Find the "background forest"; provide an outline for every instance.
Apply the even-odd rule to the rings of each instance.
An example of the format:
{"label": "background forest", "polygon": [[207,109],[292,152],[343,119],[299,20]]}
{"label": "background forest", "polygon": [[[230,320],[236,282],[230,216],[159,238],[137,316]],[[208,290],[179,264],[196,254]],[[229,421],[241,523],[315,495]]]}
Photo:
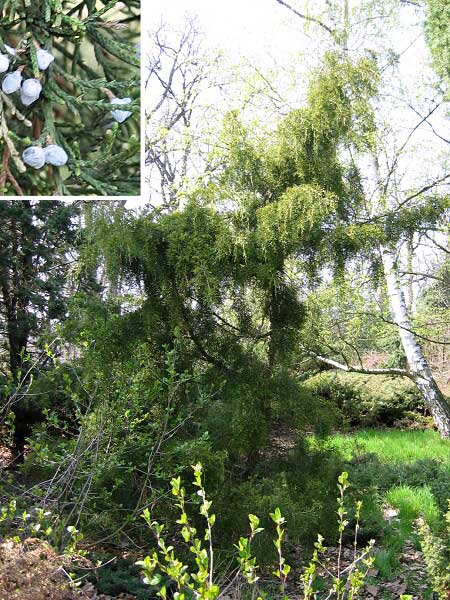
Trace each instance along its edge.
{"label": "background forest", "polygon": [[[0,202],[0,309],[2,429],[1,534],[5,539],[0,564],[0,598],[95,597],[152,598],[448,598],[450,587],[450,430],[449,371],[450,341],[449,150],[450,4],[447,0],[325,3],[312,9],[275,0],[272,9],[282,11],[312,48],[302,65],[272,73],[247,65],[231,65],[224,54],[207,46],[194,20],[186,19],[181,30],[162,23],[152,32],[147,101],[147,155],[150,200],[144,203],[28,200]],[[12,566],[32,553],[35,538],[47,540],[65,572],[54,580],[31,560],[22,563],[26,578],[20,579]],[[422,42],[424,63],[419,70],[407,50]]]}

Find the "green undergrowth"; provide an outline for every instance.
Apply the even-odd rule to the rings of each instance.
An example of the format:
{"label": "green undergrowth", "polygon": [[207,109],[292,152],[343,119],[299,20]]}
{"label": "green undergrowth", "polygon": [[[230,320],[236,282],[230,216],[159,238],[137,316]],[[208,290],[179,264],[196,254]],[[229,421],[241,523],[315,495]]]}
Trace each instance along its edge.
{"label": "green undergrowth", "polygon": [[439,528],[440,516],[439,510],[432,492],[428,485],[421,487],[414,487],[406,484],[402,484],[397,486],[393,486],[386,494],[386,500],[394,509],[398,509],[400,522],[405,533],[411,533],[413,523],[418,517],[422,516],[433,529]]}
{"label": "green undergrowth", "polygon": [[332,437],[331,445],[342,454],[346,462],[345,467],[351,476],[353,493],[363,500],[361,536],[364,540],[374,536],[378,541],[376,564],[382,579],[391,579],[398,574],[400,555],[408,538],[420,549],[415,523],[418,518],[423,518],[432,531],[439,533],[445,525],[443,516],[447,509],[450,492],[450,443],[440,438],[437,432],[430,430],[416,431],[377,429],[364,429],[352,433],[338,434]]}
{"label": "green undergrowth", "polygon": [[[415,461],[431,459],[448,461],[450,454],[450,443],[439,436],[437,432],[430,429],[413,431],[390,429],[363,429],[347,434],[340,434],[333,436],[333,445],[340,450],[348,460],[364,453],[374,453],[381,460],[391,464],[405,464]],[[448,468],[450,472],[450,462]]]}
{"label": "green undergrowth", "polygon": [[148,600],[150,597],[148,587],[144,585],[140,576],[140,569],[131,558],[119,558],[113,555],[99,553],[90,557],[102,562],[102,567],[88,572],[87,576],[84,570],[75,570],[75,574],[79,577],[83,576],[86,580],[94,585],[96,590],[99,594],[103,594],[115,597],[121,594],[132,594],[136,600]]}

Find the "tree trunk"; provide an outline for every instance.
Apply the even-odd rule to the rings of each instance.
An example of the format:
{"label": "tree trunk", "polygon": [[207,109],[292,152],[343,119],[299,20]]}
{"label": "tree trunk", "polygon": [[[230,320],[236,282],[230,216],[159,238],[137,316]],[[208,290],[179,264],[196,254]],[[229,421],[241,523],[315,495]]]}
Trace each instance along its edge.
{"label": "tree trunk", "polygon": [[422,350],[413,332],[406,305],[404,294],[401,288],[393,251],[383,246],[381,253],[391,312],[394,320],[398,327],[401,343],[406,356],[411,376],[420,391],[425,403],[431,414],[441,437],[450,438],[450,405],[439,388],[433,376]]}

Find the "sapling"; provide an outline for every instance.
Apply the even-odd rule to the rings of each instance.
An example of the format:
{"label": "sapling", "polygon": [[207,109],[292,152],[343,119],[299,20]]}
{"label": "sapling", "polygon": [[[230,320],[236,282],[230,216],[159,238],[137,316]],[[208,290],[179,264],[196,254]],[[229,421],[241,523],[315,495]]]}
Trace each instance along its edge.
{"label": "sapling", "polygon": [[[213,600],[228,596],[228,587],[223,591],[215,582],[212,539],[211,532],[215,522],[215,515],[210,513],[211,502],[207,499],[202,478],[203,472],[201,464],[193,465],[194,475],[194,484],[198,489],[197,495],[201,498],[199,512],[206,521],[205,533],[202,537],[191,524],[186,508],[186,490],[182,487],[180,477],[171,480],[172,493],[177,499],[177,506],[180,512],[180,518],[176,521],[181,527],[181,537],[194,555],[197,571],[191,568],[176,556],[174,546],[167,544],[164,535],[165,526],[152,519],[148,509],[144,510],[143,517],[155,535],[157,548],[153,553],[137,563],[142,569],[145,584],[158,587],[157,595],[164,599],[168,597],[167,580],[177,589],[170,594],[176,600],[186,600],[193,597],[203,600]],[[304,600],[322,599],[353,600],[358,598],[374,560],[373,552],[374,540],[361,550],[357,549],[357,540],[362,502],[356,504],[356,524],[353,561],[342,569],[341,560],[343,544],[343,534],[348,524],[345,517],[347,513],[344,503],[344,495],[349,485],[346,471],[339,476],[338,483],[339,492],[338,503],[338,528],[340,533],[338,549],[339,557],[336,572],[331,572],[321,557],[326,549],[323,544],[324,538],[319,534],[312,558],[304,570],[301,580]],[[249,537],[241,537],[236,545],[239,569],[234,581],[244,580],[253,590],[252,597],[256,597],[260,600],[265,595],[258,587],[258,569],[256,558],[252,555],[251,544],[255,536],[264,530],[259,525],[259,517],[249,514],[250,533]],[[280,583],[280,595],[276,598],[287,600],[287,583],[291,568],[286,562],[283,552],[282,544],[285,533],[284,525],[286,521],[278,507],[269,515],[276,528],[276,535],[273,542],[277,551],[277,565],[273,573]],[[318,575],[318,567],[327,574],[327,588],[318,593],[314,588]]]}

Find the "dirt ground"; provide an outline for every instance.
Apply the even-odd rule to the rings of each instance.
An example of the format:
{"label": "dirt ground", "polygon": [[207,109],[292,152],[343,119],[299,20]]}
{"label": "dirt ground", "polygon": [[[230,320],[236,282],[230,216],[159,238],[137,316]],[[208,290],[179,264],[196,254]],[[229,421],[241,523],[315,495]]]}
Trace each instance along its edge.
{"label": "dirt ground", "polygon": [[9,541],[0,544],[0,600],[133,600],[134,596],[123,594],[114,598],[104,594],[98,594],[93,585],[88,583],[77,588],[70,585],[70,566],[65,558],[59,555],[45,542],[36,538],[29,538],[21,543]]}
{"label": "dirt ground", "polygon": [[64,572],[63,562],[47,543],[35,538],[29,538],[22,543],[10,541],[5,542],[0,545],[0,600],[69,600],[82,598],[81,594],[70,589],[68,576]]}

